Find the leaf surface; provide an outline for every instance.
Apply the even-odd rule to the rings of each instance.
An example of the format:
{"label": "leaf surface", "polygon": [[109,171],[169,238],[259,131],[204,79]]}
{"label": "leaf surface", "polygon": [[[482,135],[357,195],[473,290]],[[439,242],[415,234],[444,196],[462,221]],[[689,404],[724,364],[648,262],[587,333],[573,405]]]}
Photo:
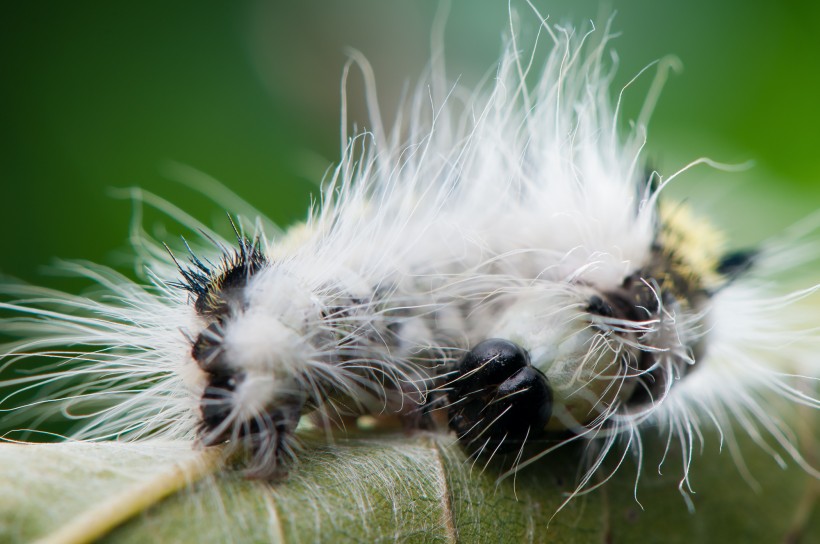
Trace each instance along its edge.
{"label": "leaf surface", "polygon": [[[792,463],[783,470],[768,454],[747,439],[741,442],[744,459],[759,486],[757,490],[745,481],[728,452],[717,451],[717,436],[706,436],[708,447],[695,459],[691,475],[695,513],[689,513],[679,491],[680,459],[671,454],[663,464],[663,475],[656,474],[657,462],[646,461],[635,500],[635,470],[630,458],[604,487],[574,500],[557,512],[576,482],[579,452],[566,448],[521,471],[516,477],[498,481],[499,467],[474,464],[446,436],[421,434],[414,437],[388,436],[339,441],[332,445],[309,444],[285,481],[274,484],[246,480],[230,469],[221,471],[178,492],[113,530],[104,540],[117,543],[142,542],[218,543],[227,542],[542,542],[565,543],[610,542],[778,542],[793,538],[805,543],[820,542],[817,500],[818,482]],[[0,444],[0,542],[21,543],[46,535],[89,509],[195,455],[187,445],[152,442],[128,443]],[[664,444],[650,446],[646,459],[660,459]]]}

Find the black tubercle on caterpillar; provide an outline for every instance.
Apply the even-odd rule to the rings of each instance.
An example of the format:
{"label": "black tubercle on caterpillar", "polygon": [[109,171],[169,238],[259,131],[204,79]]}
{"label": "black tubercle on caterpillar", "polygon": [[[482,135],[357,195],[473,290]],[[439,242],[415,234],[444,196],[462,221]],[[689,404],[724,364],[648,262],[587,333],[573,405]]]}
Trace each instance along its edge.
{"label": "black tubercle on caterpillar", "polygon": [[229,417],[233,408],[233,402],[232,397],[237,387],[245,377],[243,373],[220,372],[212,374],[202,396],[200,403],[201,418],[200,425],[200,434],[207,436],[206,441],[211,444],[227,440],[229,436],[228,428],[219,433],[214,433]]}
{"label": "black tubercle on caterpillar", "polygon": [[[586,310],[590,315],[634,322],[660,321],[665,319],[664,309],[673,313],[701,302],[691,293],[684,295],[674,292],[672,287],[682,285],[681,281],[673,281],[668,278],[664,281],[655,279],[646,271],[639,271],[627,277],[618,289],[592,296],[589,300]],[[635,376],[637,384],[632,395],[624,401],[628,406],[639,406],[649,404],[662,397],[670,379],[669,368],[658,365],[658,353],[654,351],[636,350],[631,359],[624,359],[624,363],[629,365],[628,373]],[[705,349],[701,337],[686,346],[687,351],[694,356],[691,360],[678,357],[670,357],[666,352],[661,355],[673,361],[676,376],[681,377],[693,369]],[[643,341],[641,333],[620,331],[618,334],[635,336],[634,340],[639,343]],[[694,296],[691,300],[683,296]]]}
{"label": "black tubercle on caterpillar", "polygon": [[223,248],[219,263],[204,262],[188,247],[190,266],[183,266],[172,256],[183,278],[181,282],[173,282],[169,284],[189,292],[194,298],[194,307],[198,314],[205,316],[222,316],[229,310],[229,302],[237,300],[238,291],[245,286],[251,277],[270,263],[261,250],[259,237],[252,241],[240,234],[234,225],[238,246],[232,249]]}
{"label": "black tubercle on caterpillar", "polygon": [[722,256],[717,268],[717,272],[731,280],[743,274],[752,268],[759,252],[753,249],[746,249],[731,252]]}

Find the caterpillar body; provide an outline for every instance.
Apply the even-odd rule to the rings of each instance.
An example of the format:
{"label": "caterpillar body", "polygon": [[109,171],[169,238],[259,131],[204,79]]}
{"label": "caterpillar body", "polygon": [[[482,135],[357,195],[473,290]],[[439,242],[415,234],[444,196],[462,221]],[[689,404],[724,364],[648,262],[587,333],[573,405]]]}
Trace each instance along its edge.
{"label": "caterpillar body", "polygon": [[15,299],[0,306],[14,315],[3,320],[4,329],[23,338],[7,347],[4,365],[19,365],[33,354],[56,361],[40,374],[6,382],[16,389],[2,400],[7,411],[24,391],[40,390],[37,403],[14,410],[17,415],[55,406],[84,423],[72,436],[81,439],[138,439],[165,435],[205,446],[225,443],[248,453],[247,475],[274,479],[298,452],[297,426],[306,416],[330,426],[348,416],[397,414],[411,427],[435,427],[440,413],[472,456],[514,455],[511,473],[566,444],[584,442],[590,456],[577,490],[586,490],[608,454],[621,459],[629,452],[642,459],[642,432],[661,433],[684,450],[684,483],[701,426],[718,425],[729,437],[735,420],[765,447],[767,433],[813,476],[818,472],[804,460],[767,399],[773,396],[818,409],[816,356],[820,335],[808,325],[818,317],[799,305],[818,288],[779,293],[775,280],[800,248],[772,242],[752,251],[728,249],[719,232],[694,215],[688,206],[664,199],[664,188],[689,167],[666,177],[648,170],[643,154],[647,113],[622,134],[618,101],[613,99],[607,41],[545,24],[541,30],[554,44],[539,74],[511,40],[492,83],[472,93],[448,84],[433,70],[433,104],[422,86],[390,132],[374,117],[372,130],[344,140],[344,154],[305,223],[282,233],[266,231],[261,220],[237,227],[234,243],[206,229],[198,247],[171,251],[141,232],[136,246],[151,280],[141,285],[96,264],[66,265],[100,284],[101,296],[78,296],[15,284],[5,286]]}

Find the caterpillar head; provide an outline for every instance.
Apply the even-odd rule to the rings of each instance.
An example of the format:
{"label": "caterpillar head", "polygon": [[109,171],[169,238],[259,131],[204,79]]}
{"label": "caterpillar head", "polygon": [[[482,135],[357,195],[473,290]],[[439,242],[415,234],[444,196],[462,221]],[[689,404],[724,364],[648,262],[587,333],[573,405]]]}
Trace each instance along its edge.
{"label": "caterpillar head", "polygon": [[[204,446],[225,442],[242,446],[253,454],[249,470],[253,476],[273,477],[279,453],[287,448],[286,439],[297,424],[305,398],[292,379],[275,370],[304,351],[301,336],[283,323],[282,304],[265,307],[256,303],[252,293],[257,290],[260,278],[271,273],[271,264],[261,250],[259,241],[252,242],[238,235],[238,248],[231,252],[225,251],[218,266],[191,255],[191,267],[179,267],[184,281],[178,285],[190,293],[193,308],[198,317],[199,329],[190,332],[192,342],[191,355],[202,373],[198,434]],[[292,310],[299,305],[304,313],[310,312],[309,306],[291,300],[284,308]],[[292,292],[293,298],[299,298],[297,290]]]}
{"label": "caterpillar head", "polygon": [[616,317],[603,298],[584,286],[577,289],[529,289],[518,295],[497,318],[489,336],[493,338],[478,344],[462,359],[449,391],[451,426],[470,449],[490,453],[514,450],[550,431],[576,431],[611,412],[616,404],[625,400],[634,392],[635,383],[627,378],[637,373],[638,348],[626,338],[637,335],[635,328],[626,318]]}
{"label": "caterpillar head", "polygon": [[336,262],[318,266],[315,259],[305,262],[292,255],[270,259],[257,243],[240,237],[238,249],[224,256],[217,267],[191,256],[191,267],[180,267],[185,282],[179,285],[192,294],[191,301],[199,327],[191,333],[191,356],[204,376],[199,404],[199,439],[205,446],[227,442],[251,453],[246,473],[264,479],[279,475],[282,455],[293,456],[294,431],[303,414],[314,413],[326,423],[339,423],[338,416],[401,410],[403,404],[422,404],[425,373],[401,354],[406,344],[414,347],[425,334],[420,319],[414,319],[408,310],[397,310],[384,301],[395,294],[385,286],[368,290],[351,270]]}
{"label": "caterpillar head", "polygon": [[703,359],[706,350],[711,296],[748,268],[754,253],[740,252],[721,255],[720,236],[708,225],[694,222],[685,206],[661,206],[659,229],[642,266],[609,286],[578,275],[567,281],[564,277],[535,279],[497,298],[490,312],[487,336],[496,340],[479,344],[462,359],[449,390],[451,426],[468,446],[486,454],[521,448],[526,442],[551,433],[598,434],[617,424],[635,425],[653,414],[675,383]]}

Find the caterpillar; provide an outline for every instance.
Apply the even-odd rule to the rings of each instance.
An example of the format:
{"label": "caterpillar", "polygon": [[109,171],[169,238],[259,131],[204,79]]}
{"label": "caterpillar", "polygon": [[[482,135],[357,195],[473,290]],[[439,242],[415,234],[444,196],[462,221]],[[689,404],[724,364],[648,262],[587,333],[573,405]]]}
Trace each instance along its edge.
{"label": "caterpillar", "polygon": [[[433,103],[422,84],[390,131],[374,117],[372,130],[343,139],[344,153],[305,222],[282,233],[268,230],[264,219],[235,220],[235,240],[228,240],[172,211],[187,226],[202,229],[202,238],[172,249],[138,229],[135,250],[148,267],[147,280],[141,284],[99,265],[76,263],[66,268],[99,284],[100,295],[82,296],[11,283],[3,288],[14,300],[1,303],[4,330],[22,338],[6,347],[2,365],[12,369],[34,356],[54,361],[37,374],[5,382],[16,390],[2,398],[2,408],[35,420],[55,408],[82,422],[71,437],[82,440],[175,438],[203,448],[225,444],[248,455],[243,470],[249,477],[276,480],[299,453],[298,425],[308,420],[326,429],[362,415],[398,416],[406,426],[454,433],[471,456],[487,458],[511,453],[514,460],[505,477],[565,446],[582,442],[588,454],[576,492],[588,490],[608,455],[622,460],[631,452],[641,463],[643,433],[659,433],[684,451],[684,483],[703,427],[716,425],[729,435],[735,421],[767,449],[766,433],[816,478],[818,471],[803,459],[776,413],[767,409],[770,396],[819,409],[816,315],[805,302],[819,286],[781,293],[776,282],[803,252],[799,236],[749,250],[728,248],[719,231],[695,215],[689,205],[666,200],[664,190],[691,166],[714,163],[703,158],[668,176],[650,170],[644,155],[648,109],[624,132],[608,59],[608,28],[601,38],[544,23],[540,31],[553,46],[540,69],[510,39],[492,82],[473,92],[448,84],[439,74],[432,75]],[[15,407],[17,397],[37,390],[35,404]]]}

